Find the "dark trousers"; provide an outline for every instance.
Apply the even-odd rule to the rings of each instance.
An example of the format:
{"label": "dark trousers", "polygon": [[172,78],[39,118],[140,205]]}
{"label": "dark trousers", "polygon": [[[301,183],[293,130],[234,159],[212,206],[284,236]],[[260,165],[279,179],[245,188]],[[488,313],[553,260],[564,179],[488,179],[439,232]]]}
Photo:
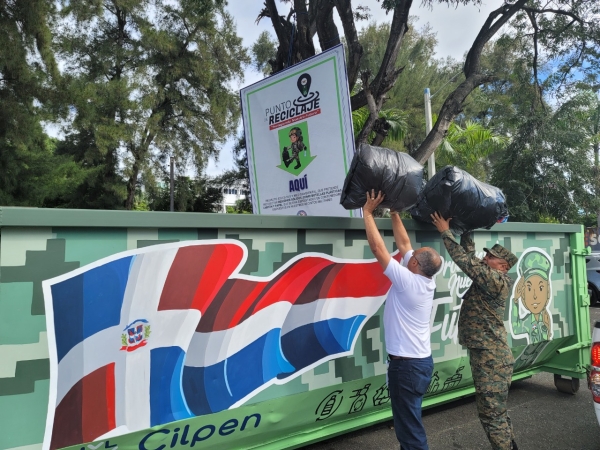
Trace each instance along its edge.
{"label": "dark trousers", "polygon": [[402,450],[429,450],[427,439],[421,416],[422,408],[422,400],[430,382],[433,370],[433,358],[430,356],[426,358],[402,359],[390,359],[388,370],[388,385],[394,420],[394,429]]}

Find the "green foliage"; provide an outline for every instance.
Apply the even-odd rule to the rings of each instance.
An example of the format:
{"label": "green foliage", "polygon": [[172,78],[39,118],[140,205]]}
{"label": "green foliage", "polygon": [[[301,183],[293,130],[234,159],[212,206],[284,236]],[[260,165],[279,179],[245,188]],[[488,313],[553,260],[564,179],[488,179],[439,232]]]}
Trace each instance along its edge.
{"label": "green foliage", "polygon": [[[456,6],[461,5],[465,5],[469,4],[480,5],[482,0],[423,0],[422,4],[427,6],[432,7],[433,4],[438,3]],[[377,0],[378,2],[381,1],[382,7],[386,12],[393,10],[398,3],[403,0]]]}
{"label": "green foliage", "polygon": [[0,122],[0,204],[24,206],[62,206],[57,200],[60,195],[72,189],[80,180],[83,172],[69,157],[56,157],[56,143],[44,133],[41,123],[60,112],[56,107],[60,80],[51,46],[51,37],[47,22],[53,18],[53,3],[42,0],[26,2],[8,0],[0,4]]}
{"label": "green foliage", "polygon": [[31,134],[26,141],[17,146],[6,142],[0,146],[0,165],[2,169],[0,173],[0,205],[47,207],[64,206],[60,198],[70,192],[84,179],[85,173],[81,168],[67,157],[56,156],[55,151],[54,141],[46,137],[38,127],[37,135]]}
{"label": "green foliage", "polygon": [[151,211],[150,206],[147,197],[140,194],[136,194],[133,208],[131,208],[135,211]]}
{"label": "green foliage", "polygon": [[[414,28],[414,21],[410,20],[410,27],[403,40],[397,60],[397,66],[404,68],[394,86],[387,95],[387,99],[382,109],[400,114],[398,122],[401,126],[402,133],[397,135],[398,139],[385,139],[383,146],[407,152],[415,150],[425,137],[424,94],[424,89],[429,88],[435,94],[432,99],[432,111],[438,111],[445,97],[460,80],[459,76],[449,83],[447,82],[460,72],[460,65],[451,59],[439,60],[435,58],[435,47],[437,43],[435,33],[427,26],[420,29]],[[359,36],[364,52],[361,61],[361,70],[369,70],[376,74],[384,55],[390,30],[390,23],[378,24],[373,23],[359,32]],[[360,112],[354,111],[352,115],[357,114],[358,123],[362,125],[366,119],[361,117],[368,111]],[[355,90],[361,89],[359,85]]]}
{"label": "green foliage", "polygon": [[[386,120],[390,127],[387,137],[383,141],[382,146],[385,146],[392,142],[401,142],[404,138],[408,127],[407,122],[407,114],[402,111],[395,109],[382,109],[379,113],[379,117]],[[367,107],[364,107],[352,112],[353,130],[355,138],[359,134],[363,127],[369,116],[369,112]],[[375,133],[373,131],[369,136],[369,142],[375,137]]]}
{"label": "green foliage", "polygon": [[541,0],[529,0],[527,5],[531,10],[561,11],[564,13],[556,14],[547,12],[534,14],[535,25],[532,21],[532,16],[525,11],[521,11],[512,22],[512,36],[516,39],[523,39],[533,53],[532,36],[536,37],[538,44],[538,73],[535,82],[539,83],[543,92],[552,92],[553,96],[569,95],[569,88],[583,80],[597,85],[600,74],[600,54],[598,50],[600,45],[600,2],[593,0],[555,0],[549,3]]}
{"label": "green foliage", "polygon": [[[600,108],[597,94],[592,94],[587,86],[599,83],[590,73],[592,69],[585,69],[585,80],[578,89],[569,88],[553,70],[566,70],[562,60],[542,67],[547,71],[544,79],[538,74],[543,92],[562,93],[554,97],[551,104],[544,99],[535,83],[531,36],[520,32],[502,36],[484,48],[481,60],[483,72],[496,75],[492,82],[474,90],[465,104],[462,113],[450,126],[443,144],[436,152],[436,166],[456,165],[480,179],[502,188],[506,196],[512,221],[594,223],[599,206],[595,193],[600,191],[597,171],[593,166],[593,152],[598,153]],[[434,58],[435,36],[427,28],[408,32],[398,59],[404,70],[389,95],[384,108],[401,111],[405,119],[401,141],[385,140],[386,147],[410,152],[418,147],[425,136],[423,89],[428,86],[433,94],[432,111],[439,111],[443,99],[462,79],[459,66],[452,60],[439,61]],[[372,24],[360,34],[366,56],[362,60],[363,68],[376,72],[384,51],[390,26]],[[355,127],[360,128],[368,113],[360,110],[354,113]]]}
{"label": "green foliage", "polygon": [[591,163],[591,141],[586,118],[595,110],[597,102],[589,103],[592,97],[585,95],[577,95],[554,110],[549,107],[536,109],[530,112],[529,116],[522,119],[511,142],[495,163],[493,169],[492,183],[503,189],[508,201],[511,220],[534,222],[552,219],[564,223],[580,223],[589,221],[589,215],[600,210],[600,202],[595,194],[596,172]]}
{"label": "green foliage", "polygon": [[256,70],[266,76],[271,74],[271,67],[268,61],[275,58],[277,50],[277,42],[271,38],[270,34],[266,31],[262,31],[256,41],[251,47],[252,59],[252,64]]}
{"label": "green foliage", "polygon": [[452,165],[457,166],[466,171],[478,179],[486,181],[489,168],[489,158],[491,154],[500,150],[506,146],[509,141],[508,137],[495,134],[492,130],[486,128],[481,124],[472,120],[467,120],[462,128],[457,122],[451,123],[447,134],[442,144],[436,153],[436,166],[443,167],[441,166]]}
{"label": "green foliage", "polygon": [[112,208],[120,207],[133,208],[137,189],[143,173],[162,163],[172,154],[180,161],[191,162],[201,174],[209,157],[217,155],[220,147],[237,126],[239,118],[239,102],[237,94],[229,90],[228,83],[243,75],[243,67],[249,60],[235,31],[233,19],[225,10],[225,2],[217,0],[179,0],[171,2],[152,2],[148,0],[83,0],[66,4],[61,11],[62,20],[58,23],[60,55],[65,62],[74,114],[64,151],[86,166],[98,168],[80,189],[81,206]]}
{"label": "green foliage", "polygon": [[[0,204],[28,206],[153,210],[169,210],[169,191],[165,168],[171,155],[179,162],[179,174],[192,165],[201,175],[209,158],[217,155],[226,138],[236,131],[239,119],[239,98],[228,86],[242,76],[247,63],[266,74],[271,71],[268,61],[276,56],[277,44],[266,31],[259,36],[248,57],[223,0],[175,0],[163,3],[147,0],[5,1],[0,4]],[[531,15],[521,12],[514,17],[510,31],[486,45],[481,58],[482,72],[493,80],[471,93],[436,154],[438,165],[453,164],[505,190],[512,220],[595,224],[600,205],[597,199],[600,188],[598,157],[600,150],[600,51],[599,2],[588,0],[556,0],[549,6],[538,0],[527,2],[528,11],[551,7],[555,12]],[[436,36],[430,28],[414,29],[414,19],[401,44],[396,66],[403,69],[380,114],[392,126],[382,146],[413,153],[425,137],[423,88],[431,88],[433,112],[439,111],[446,96],[464,79],[458,61],[435,59]],[[177,176],[175,203],[177,211],[215,211],[221,208],[223,186],[249,185],[243,135],[234,149],[237,167],[217,178]],[[364,51],[360,69],[378,73],[388,41],[391,25],[372,23],[358,34]],[[45,121],[63,124],[64,140],[49,139],[42,126]],[[427,5],[479,3],[471,0],[426,0]],[[253,210],[249,197],[230,209],[245,214]],[[367,109],[353,111],[355,129],[366,121]],[[356,19],[367,17],[367,8],[353,7]],[[383,0],[380,5],[389,11],[398,0]],[[540,49],[535,53],[532,38],[535,34]],[[61,62],[61,74],[55,60],[55,50]],[[568,13],[555,14],[561,8]]]}
{"label": "green foliage", "polygon": [[[199,176],[195,179],[185,176],[176,176],[174,183],[174,210],[180,212],[218,212],[221,206],[223,197],[221,186],[212,178],[204,176]],[[146,182],[147,202],[149,209],[155,211],[170,211],[170,181],[168,177],[165,177],[160,184],[152,185]]]}
{"label": "green foliage", "polygon": [[557,224],[561,222],[557,219],[553,217],[544,215],[539,215],[538,218],[537,222],[540,223],[546,223]]}
{"label": "green foliage", "polygon": [[[238,214],[251,214],[253,213],[252,208],[252,204],[249,197],[247,195],[246,198],[240,199],[236,201],[236,203],[231,212]],[[227,212],[229,213],[229,207],[226,208],[228,208]]]}

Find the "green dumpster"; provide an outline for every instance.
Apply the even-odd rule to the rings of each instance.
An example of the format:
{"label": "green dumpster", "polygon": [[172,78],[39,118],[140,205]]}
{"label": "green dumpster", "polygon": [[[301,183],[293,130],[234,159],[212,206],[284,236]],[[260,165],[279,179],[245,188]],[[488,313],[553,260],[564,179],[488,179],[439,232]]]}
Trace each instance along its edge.
{"label": "green dumpster", "polygon": [[[159,450],[175,448],[232,449],[277,449],[294,448],[392,418],[386,380],[386,357],[382,325],[383,304],[389,284],[369,249],[361,219],[343,218],[43,209],[2,207],[0,217],[0,449],[138,449]],[[515,359],[514,380],[542,372],[554,373],[557,389],[574,393],[589,361],[590,335],[583,226],[577,225],[507,223],[474,233],[478,250],[500,243],[520,258],[509,274],[516,281],[506,309],[505,324]],[[415,247],[432,246],[443,256],[431,318],[431,338],[435,370],[423,404],[427,408],[474,393],[466,349],[457,344],[457,325],[462,296],[471,284],[448,256],[434,228],[407,220],[406,225]],[[390,220],[377,220],[389,250],[395,250]],[[539,287],[534,299],[530,286]]]}

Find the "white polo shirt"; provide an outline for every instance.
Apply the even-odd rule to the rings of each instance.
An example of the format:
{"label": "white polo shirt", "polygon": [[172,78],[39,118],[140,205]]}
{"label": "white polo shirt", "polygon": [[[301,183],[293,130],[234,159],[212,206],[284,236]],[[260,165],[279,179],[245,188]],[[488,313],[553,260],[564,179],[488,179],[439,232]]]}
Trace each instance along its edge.
{"label": "white polo shirt", "polygon": [[406,267],[414,252],[413,249],[404,255],[401,263],[392,258],[389,263],[384,273],[390,280],[392,284],[386,300],[383,319],[386,348],[387,352],[392,355],[416,358],[423,358],[431,355],[430,336],[430,319],[433,303],[433,298],[436,285],[434,280],[409,271]]}

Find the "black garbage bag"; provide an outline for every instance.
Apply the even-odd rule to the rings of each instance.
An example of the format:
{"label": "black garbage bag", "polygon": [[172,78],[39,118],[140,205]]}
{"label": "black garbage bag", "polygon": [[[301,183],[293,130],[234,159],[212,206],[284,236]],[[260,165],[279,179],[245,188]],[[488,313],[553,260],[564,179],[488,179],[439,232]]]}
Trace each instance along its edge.
{"label": "black garbage bag", "polygon": [[346,210],[362,208],[366,202],[366,192],[374,189],[376,194],[380,189],[385,196],[381,206],[396,211],[407,210],[414,206],[424,185],[423,172],[423,167],[407,154],[380,147],[371,146],[367,144],[361,144],[354,156],[341,193],[340,203]]}
{"label": "black garbage bag", "polygon": [[451,231],[457,236],[477,228],[489,228],[509,215],[504,194],[500,189],[477,180],[468,173],[454,166],[446,166],[437,172],[426,184],[420,195],[416,204],[410,211],[413,218],[424,222],[433,223],[430,215],[437,211],[445,218],[452,217],[450,224]]}

